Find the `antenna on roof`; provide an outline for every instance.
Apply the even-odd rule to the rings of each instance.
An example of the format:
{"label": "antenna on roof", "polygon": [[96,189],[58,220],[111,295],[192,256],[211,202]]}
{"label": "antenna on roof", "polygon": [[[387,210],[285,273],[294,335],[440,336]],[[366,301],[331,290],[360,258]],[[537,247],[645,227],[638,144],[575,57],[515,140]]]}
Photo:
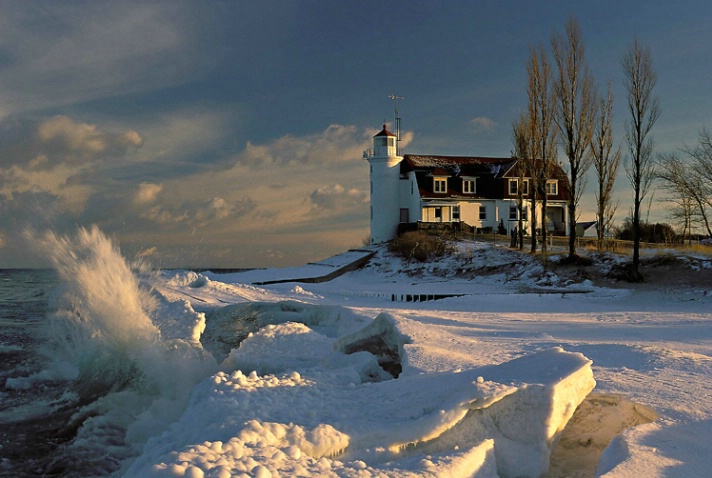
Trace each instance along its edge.
{"label": "antenna on roof", "polygon": [[404,97],[393,94],[388,96],[392,100],[395,102],[395,113],[394,115],[395,119],[395,123],[396,145],[396,155],[399,156],[401,155],[401,151],[399,145],[401,138],[401,119],[399,115],[398,108],[398,99],[405,99]]}

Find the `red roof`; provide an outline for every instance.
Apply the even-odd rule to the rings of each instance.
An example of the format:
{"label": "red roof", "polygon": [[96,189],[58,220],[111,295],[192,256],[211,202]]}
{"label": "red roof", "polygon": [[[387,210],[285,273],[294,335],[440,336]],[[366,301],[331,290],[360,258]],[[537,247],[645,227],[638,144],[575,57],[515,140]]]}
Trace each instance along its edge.
{"label": "red roof", "polygon": [[[466,156],[420,155],[406,154],[401,164],[401,174],[414,172],[421,198],[426,199],[443,199],[452,198],[477,200],[478,199],[498,199],[509,198],[507,178],[517,177],[516,158],[506,158]],[[556,196],[550,199],[563,200],[568,199],[568,181],[565,173],[561,167],[555,163],[550,172],[550,179],[558,179],[562,181]],[[447,182],[447,191],[434,191],[433,177],[444,176],[449,178]],[[463,193],[463,181],[477,179],[476,193],[470,194]]]}
{"label": "red roof", "polygon": [[373,137],[377,137],[386,136],[395,137],[396,135],[387,130],[385,123],[383,126],[383,129],[377,134]]}

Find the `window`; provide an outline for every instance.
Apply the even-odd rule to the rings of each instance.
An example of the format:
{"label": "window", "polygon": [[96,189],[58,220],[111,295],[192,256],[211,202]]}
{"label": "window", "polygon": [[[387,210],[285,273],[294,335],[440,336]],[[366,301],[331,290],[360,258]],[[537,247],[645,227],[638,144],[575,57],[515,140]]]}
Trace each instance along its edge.
{"label": "window", "polygon": [[474,179],[463,179],[462,187],[464,195],[465,194],[474,194],[476,191],[476,180]]}
{"label": "window", "polygon": [[[518,207],[516,206],[510,206],[509,213],[509,219],[512,220],[517,220],[518,218]],[[526,206],[523,206],[521,212],[521,218],[523,221],[527,221],[528,214],[527,213],[528,210]]]}
{"label": "window", "polygon": [[485,206],[480,206],[479,209],[479,219],[481,220],[485,220],[487,219],[486,208]]}
{"label": "window", "polygon": [[547,180],[545,189],[546,195],[557,195],[558,193],[558,181],[556,180]]}
{"label": "window", "polygon": [[460,206],[453,206],[452,209],[452,220],[455,221],[459,221],[460,219]]}
{"label": "window", "polygon": [[[509,195],[518,195],[518,185],[519,179],[509,179]],[[522,182],[522,195],[526,197],[529,193],[529,180],[525,179]]]}
{"label": "window", "polygon": [[434,178],[434,192],[437,193],[443,193],[447,192],[447,179],[445,178]]}
{"label": "window", "polygon": [[442,208],[440,207],[436,207],[434,211],[434,215],[435,219],[440,220],[442,217]]}

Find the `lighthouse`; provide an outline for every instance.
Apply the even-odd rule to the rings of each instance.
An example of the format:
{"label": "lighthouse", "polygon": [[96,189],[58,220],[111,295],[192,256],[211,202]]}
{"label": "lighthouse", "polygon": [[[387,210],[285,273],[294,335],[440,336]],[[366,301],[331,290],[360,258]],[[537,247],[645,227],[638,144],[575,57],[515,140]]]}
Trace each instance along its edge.
{"label": "lighthouse", "polygon": [[400,218],[399,191],[400,164],[404,157],[398,155],[398,139],[397,135],[387,130],[385,123],[382,130],[373,137],[373,149],[364,153],[364,158],[369,162],[370,170],[370,244],[376,244],[386,242],[396,237]]}

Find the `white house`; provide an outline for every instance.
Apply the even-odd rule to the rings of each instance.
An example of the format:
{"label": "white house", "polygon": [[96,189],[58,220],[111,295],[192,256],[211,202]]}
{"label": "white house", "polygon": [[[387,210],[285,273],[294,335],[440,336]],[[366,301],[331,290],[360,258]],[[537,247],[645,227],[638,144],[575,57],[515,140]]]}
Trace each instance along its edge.
{"label": "white house", "polygon": [[[447,223],[459,230],[483,231],[503,229],[509,234],[518,224],[517,192],[519,181],[518,158],[508,158],[422,155],[398,155],[396,135],[387,130],[385,125],[373,138],[373,149],[363,153],[370,166],[370,240],[372,244],[385,242],[395,238],[400,228],[419,227]],[[547,226],[549,234],[566,235],[568,231],[568,201],[570,194],[566,175],[560,166],[555,165],[545,188],[547,196]],[[524,201],[523,214],[524,227],[528,230],[532,201],[529,189],[530,179],[525,177],[522,185]],[[538,201],[538,219],[542,216]]]}

